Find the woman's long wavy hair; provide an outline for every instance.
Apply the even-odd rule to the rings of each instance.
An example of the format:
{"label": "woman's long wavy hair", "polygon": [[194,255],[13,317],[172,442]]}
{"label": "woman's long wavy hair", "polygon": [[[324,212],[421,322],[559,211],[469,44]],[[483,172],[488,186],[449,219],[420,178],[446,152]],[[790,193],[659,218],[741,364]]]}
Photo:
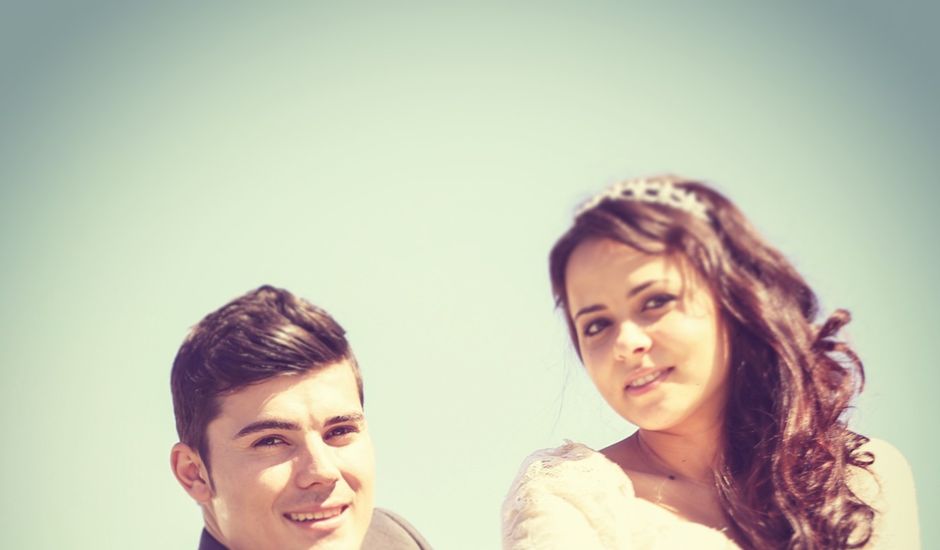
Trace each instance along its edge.
{"label": "woman's long wavy hair", "polygon": [[572,227],[555,243],[550,255],[550,274],[556,305],[564,311],[576,350],[579,342],[568,309],[565,274],[570,255],[579,244],[590,239],[612,239],[649,254],[681,254],[710,284],[731,337],[730,391],[725,410],[724,439],[715,482],[726,515],[739,540],[745,547],[808,549],[861,547],[870,539],[875,510],[854,494],[848,483],[849,467],[869,468],[875,457],[859,449],[868,439],[847,429],[845,414],[864,383],[862,362],[847,344],[836,339],[837,332],[851,319],[847,311],[837,310],[821,324],[814,324],[818,311],[816,296],[784,256],[762,239],[737,208],[724,196],[702,183],[666,176],[676,187],[694,193],[707,209],[708,222],[677,208],[654,203],[606,198],[577,216]]}

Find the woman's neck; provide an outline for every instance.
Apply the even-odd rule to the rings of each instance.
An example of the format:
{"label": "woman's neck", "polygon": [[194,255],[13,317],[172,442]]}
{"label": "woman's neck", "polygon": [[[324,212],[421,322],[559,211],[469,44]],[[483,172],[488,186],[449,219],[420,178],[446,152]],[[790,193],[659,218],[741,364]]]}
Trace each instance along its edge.
{"label": "woman's neck", "polygon": [[649,454],[654,462],[658,462],[665,474],[676,475],[691,481],[712,484],[714,477],[714,472],[722,435],[722,427],[720,423],[715,424],[694,432],[680,434],[664,431],[655,431],[639,429],[633,437],[638,438],[637,444],[643,452]]}

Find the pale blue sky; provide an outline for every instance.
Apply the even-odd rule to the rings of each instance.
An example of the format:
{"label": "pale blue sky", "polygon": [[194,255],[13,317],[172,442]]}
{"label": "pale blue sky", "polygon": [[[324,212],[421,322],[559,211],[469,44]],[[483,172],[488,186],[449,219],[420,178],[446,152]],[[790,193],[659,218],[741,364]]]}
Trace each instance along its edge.
{"label": "pale blue sky", "polygon": [[499,540],[499,504],[521,460],[531,451],[571,438],[602,447],[632,430],[605,408],[571,353],[562,321],[552,310],[545,257],[579,201],[621,177],[668,171],[715,181],[796,264],[818,291],[825,311],[845,306],[856,316],[847,333],[866,362],[869,383],[854,424],[860,431],[891,441],[907,455],[917,477],[925,548],[940,546],[940,528],[927,522],[940,512],[932,419],[938,417],[936,354],[928,348],[939,334],[936,250],[940,130],[937,11],[912,4],[835,1],[756,5],[748,2],[656,3],[594,2],[385,6],[379,3],[203,3],[199,7],[143,6],[113,2],[3,3],[0,13],[0,295],[2,428],[9,446],[0,469],[2,548],[194,548],[202,519],[170,474],[167,454],[175,438],[168,382],[171,361],[188,327],[227,300],[265,282],[284,286],[326,308],[346,327],[363,368],[370,421],[379,454],[378,504],[403,513],[441,550],[495,548]]}

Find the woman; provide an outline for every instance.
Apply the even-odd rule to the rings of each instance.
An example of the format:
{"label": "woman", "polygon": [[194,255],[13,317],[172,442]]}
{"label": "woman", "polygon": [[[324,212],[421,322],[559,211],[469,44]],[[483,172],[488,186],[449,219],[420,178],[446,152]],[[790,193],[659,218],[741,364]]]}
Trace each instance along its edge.
{"label": "woman", "polygon": [[816,296],[787,260],[761,239],[730,200],[701,183],[665,176],[620,183],[588,201],[550,253],[550,272],[556,303],[565,313],[573,343],[592,381],[611,408],[639,429],[630,436],[598,452],[576,443],[536,452],[526,460],[503,506],[503,546],[515,550],[555,548],[918,548],[919,540],[912,477],[904,459],[892,446],[849,431],[844,414],[863,385],[863,364],[836,334],[850,319],[841,309],[818,326]]}

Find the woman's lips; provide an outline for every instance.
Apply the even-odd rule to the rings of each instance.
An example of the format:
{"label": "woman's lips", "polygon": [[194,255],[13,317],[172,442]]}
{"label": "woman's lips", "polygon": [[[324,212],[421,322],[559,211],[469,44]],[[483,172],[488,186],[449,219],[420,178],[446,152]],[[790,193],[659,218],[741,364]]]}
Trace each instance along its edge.
{"label": "woman's lips", "polygon": [[624,391],[631,396],[641,395],[652,390],[668,377],[674,369],[674,367],[665,367],[667,368],[652,369],[632,379],[625,387]]}

